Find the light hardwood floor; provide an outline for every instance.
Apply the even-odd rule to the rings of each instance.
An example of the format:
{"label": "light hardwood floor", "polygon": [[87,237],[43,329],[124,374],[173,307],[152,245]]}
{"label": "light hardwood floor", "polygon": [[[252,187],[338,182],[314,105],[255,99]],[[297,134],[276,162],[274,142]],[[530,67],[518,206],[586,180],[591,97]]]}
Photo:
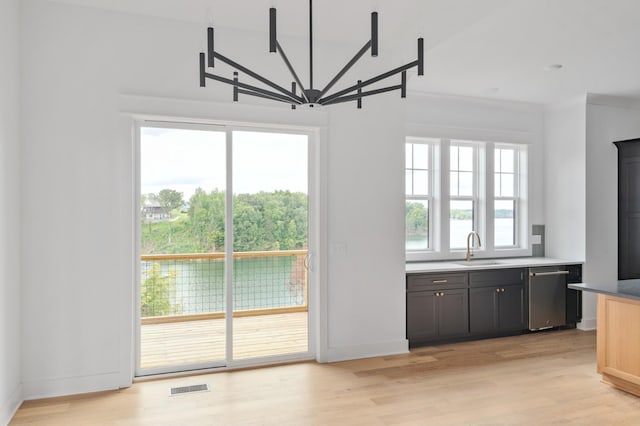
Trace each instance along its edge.
{"label": "light hardwood floor", "polygon": [[[560,424],[591,425],[640,425],[640,399],[603,384],[596,372],[595,332],[565,330],[454,344],[417,348],[408,354],[328,364],[306,363],[143,382],[118,391],[25,402],[10,424],[77,425],[105,424],[126,425],[472,425],[537,425]],[[208,383],[211,391],[168,397],[169,387]]]}

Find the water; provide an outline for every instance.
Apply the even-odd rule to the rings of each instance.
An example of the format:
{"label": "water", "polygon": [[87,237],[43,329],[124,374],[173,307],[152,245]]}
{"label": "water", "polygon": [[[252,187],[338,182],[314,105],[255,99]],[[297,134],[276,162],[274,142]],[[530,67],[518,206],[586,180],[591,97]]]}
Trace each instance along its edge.
{"label": "water", "polygon": [[[513,224],[513,219],[509,218],[497,218],[495,221],[495,246],[512,246]],[[450,227],[450,241],[454,242],[458,240],[458,248],[466,248],[466,238],[468,234],[473,228],[471,219],[467,220],[459,220],[451,221],[456,224]],[[426,236],[416,235],[411,235],[406,242],[406,250],[422,250],[426,249]]]}
{"label": "water", "polygon": [[[304,306],[306,299],[306,274],[300,258],[293,256],[270,257],[239,259],[234,260],[233,287],[233,299],[234,311]],[[161,261],[162,271],[166,275],[171,270],[176,272],[175,292],[169,298],[176,314],[192,314],[224,312],[226,307],[224,259],[211,259],[185,261]],[[142,282],[145,280],[144,271],[150,268],[151,262],[142,262],[143,273]]]}

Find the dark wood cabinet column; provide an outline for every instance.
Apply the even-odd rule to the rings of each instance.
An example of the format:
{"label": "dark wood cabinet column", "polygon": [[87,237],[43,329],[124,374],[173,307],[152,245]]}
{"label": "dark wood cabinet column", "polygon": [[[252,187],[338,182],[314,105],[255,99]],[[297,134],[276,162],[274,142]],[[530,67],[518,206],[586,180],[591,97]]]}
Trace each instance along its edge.
{"label": "dark wood cabinet column", "polygon": [[640,139],[613,142],[618,149],[618,280],[640,279]]}

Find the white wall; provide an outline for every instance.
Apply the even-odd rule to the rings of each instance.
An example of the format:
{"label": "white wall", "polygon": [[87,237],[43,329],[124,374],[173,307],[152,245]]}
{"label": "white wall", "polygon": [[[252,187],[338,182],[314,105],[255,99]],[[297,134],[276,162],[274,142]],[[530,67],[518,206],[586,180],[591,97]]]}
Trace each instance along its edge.
{"label": "white wall", "polygon": [[581,261],[585,260],[586,204],[586,114],[585,97],[549,107],[545,111],[544,180],[544,197],[546,234],[546,256]]}
{"label": "white wall", "polygon": [[0,1],[0,54],[3,59],[0,68],[0,297],[0,424],[8,423],[9,419],[22,400],[21,376],[21,333],[20,248],[19,232],[20,228],[20,195],[19,102],[19,24],[20,20],[18,0]]}
{"label": "white wall", "polygon": [[328,210],[329,283],[328,294],[328,361],[408,351],[405,329],[404,211],[404,104],[395,93],[376,99],[365,99],[363,109],[359,111],[348,105],[332,109],[330,115],[330,139],[327,174],[329,199]]}
{"label": "white wall", "polygon": [[[612,142],[640,137],[640,104],[632,100],[591,95],[587,97],[586,112],[586,231],[586,261],[584,271],[584,281],[599,282],[617,280],[617,194],[617,150]],[[583,310],[595,313],[595,297],[585,298]]]}

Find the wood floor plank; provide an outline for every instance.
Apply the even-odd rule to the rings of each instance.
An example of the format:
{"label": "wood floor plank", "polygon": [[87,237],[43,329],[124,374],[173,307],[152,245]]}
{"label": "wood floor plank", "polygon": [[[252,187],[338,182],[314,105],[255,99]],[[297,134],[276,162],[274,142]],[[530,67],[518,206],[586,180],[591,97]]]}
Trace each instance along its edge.
{"label": "wood floor plank", "polygon": [[[309,362],[263,368],[142,382],[118,391],[25,402],[10,424],[73,425],[202,425],[483,425],[640,425],[640,399],[602,383],[596,371],[595,332],[564,330],[472,342],[417,348],[406,354],[329,364]],[[168,397],[168,387],[208,383],[211,391],[172,397]]]}

